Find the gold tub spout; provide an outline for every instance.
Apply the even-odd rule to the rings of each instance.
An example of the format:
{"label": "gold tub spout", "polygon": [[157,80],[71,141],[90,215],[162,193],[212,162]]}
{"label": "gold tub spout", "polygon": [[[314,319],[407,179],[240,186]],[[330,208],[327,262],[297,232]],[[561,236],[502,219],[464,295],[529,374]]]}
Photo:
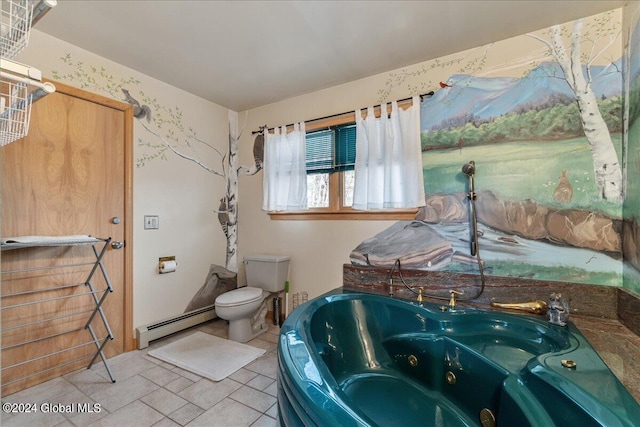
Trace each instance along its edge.
{"label": "gold tub spout", "polygon": [[494,301],[490,302],[492,307],[503,308],[523,311],[536,314],[545,314],[548,306],[546,302],[541,300],[535,300],[537,301],[514,303],[499,303]]}

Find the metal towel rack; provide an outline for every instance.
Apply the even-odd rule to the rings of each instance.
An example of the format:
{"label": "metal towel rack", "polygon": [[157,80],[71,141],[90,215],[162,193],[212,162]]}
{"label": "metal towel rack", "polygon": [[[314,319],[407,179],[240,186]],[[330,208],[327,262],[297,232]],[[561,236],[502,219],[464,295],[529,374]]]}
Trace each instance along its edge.
{"label": "metal towel rack", "polygon": [[[93,309],[70,313],[56,313],[53,317],[11,326],[2,329],[2,334],[6,331],[19,329],[80,315],[86,315],[87,319],[83,328],[76,328],[25,340],[2,347],[2,351],[80,331],[84,329],[88,330],[91,337],[89,341],[15,363],[9,366],[3,366],[2,371],[18,367],[69,351],[90,345],[95,345],[96,351],[88,365],[87,369],[91,368],[98,357],[100,357],[112,382],[116,381],[103,352],[105,345],[114,338],[106,316],[102,307],[107,297],[113,290],[110,280],[103,262],[103,258],[111,241],[111,237],[105,239],[86,236],[59,236],[61,237],[21,238],[2,239],[1,252],[26,248],[48,247],[91,246],[96,261],[70,264],[60,264],[48,266],[1,271],[1,275],[24,273],[28,273],[84,266],[92,266],[83,283],[66,284],[34,290],[25,290],[1,295],[4,301],[9,301],[13,297],[50,292],[82,286],[86,286],[88,291],[69,295],[59,296],[14,304],[7,304],[0,310],[10,310],[34,304],[39,304],[90,295],[95,305]],[[77,362],[90,356],[85,356],[78,359],[70,360],[49,368],[2,383],[6,385],[25,380],[33,376]],[[100,318],[107,334],[105,338],[98,338],[92,324],[97,315]],[[93,282],[94,276],[99,270],[106,283],[105,289],[95,289]]]}

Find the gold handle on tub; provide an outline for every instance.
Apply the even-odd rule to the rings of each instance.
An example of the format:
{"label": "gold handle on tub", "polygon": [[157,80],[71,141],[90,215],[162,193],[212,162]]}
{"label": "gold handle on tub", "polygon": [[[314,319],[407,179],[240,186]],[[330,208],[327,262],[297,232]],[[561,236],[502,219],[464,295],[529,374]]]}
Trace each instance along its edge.
{"label": "gold handle on tub", "polygon": [[462,291],[450,290],[449,293],[450,293],[450,297],[449,304],[450,308],[455,308],[455,307],[457,304],[457,296],[465,294],[464,293],[464,291]]}
{"label": "gold handle on tub", "polygon": [[523,311],[535,314],[545,314],[548,306],[546,302],[541,300],[536,300],[530,302],[508,303],[499,303],[494,301],[490,302],[492,307],[509,309]]}

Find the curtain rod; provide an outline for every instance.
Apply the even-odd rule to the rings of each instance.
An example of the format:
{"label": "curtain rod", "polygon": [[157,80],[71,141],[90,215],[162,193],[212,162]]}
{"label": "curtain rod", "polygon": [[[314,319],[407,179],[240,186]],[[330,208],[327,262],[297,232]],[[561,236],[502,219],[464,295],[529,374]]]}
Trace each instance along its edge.
{"label": "curtain rod", "polygon": [[[352,113],[352,111],[348,111],[350,112],[345,112],[326,116],[318,118],[313,119],[306,122],[304,124],[312,123],[318,121],[329,119]],[[434,90],[424,94],[419,95],[421,99],[421,102],[424,97],[430,97],[434,95]],[[262,133],[267,126],[268,125],[263,125],[265,126],[260,126],[260,129],[256,131],[252,131],[252,134]],[[398,103],[405,102],[410,100],[414,97],[410,97],[398,100],[397,101]],[[287,127],[294,126],[294,124],[289,124],[285,126]],[[381,107],[382,104],[374,106],[374,108]],[[268,128],[267,131],[271,131],[275,128]],[[365,108],[361,108],[360,110],[367,109]]]}

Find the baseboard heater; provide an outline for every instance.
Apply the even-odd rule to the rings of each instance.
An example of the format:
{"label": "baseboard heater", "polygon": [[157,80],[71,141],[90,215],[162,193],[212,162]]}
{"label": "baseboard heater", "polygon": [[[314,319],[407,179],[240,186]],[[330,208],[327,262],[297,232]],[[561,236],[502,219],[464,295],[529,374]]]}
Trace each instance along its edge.
{"label": "baseboard heater", "polygon": [[160,321],[136,328],[137,349],[142,349],[149,346],[149,342],[194,326],[212,319],[217,318],[213,305],[205,307],[164,319]]}

